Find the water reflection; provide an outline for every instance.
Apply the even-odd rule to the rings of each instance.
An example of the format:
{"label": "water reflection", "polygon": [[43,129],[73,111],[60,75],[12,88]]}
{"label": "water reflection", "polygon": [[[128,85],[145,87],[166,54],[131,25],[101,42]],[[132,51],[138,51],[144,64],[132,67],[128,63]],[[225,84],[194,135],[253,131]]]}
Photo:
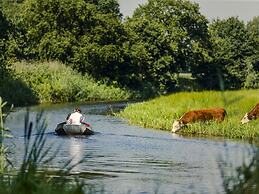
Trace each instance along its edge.
{"label": "water reflection", "polygon": [[182,136],[175,133],[171,133],[172,139],[181,139],[182,137]]}
{"label": "water reflection", "polygon": [[[135,126],[130,126],[120,119],[108,115],[104,112],[110,109],[110,104],[90,104],[80,105],[82,111],[87,117],[87,122],[91,123],[96,134],[88,137],[64,137],[56,136],[52,133],[58,123],[63,121],[67,114],[74,105],[69,104],[67,105],[53,105],[45,109],[45,114],[48,119],[47,138],[48,141],[54,142],[55,146],[61,145],[60,151],[56,156],[54,165],[61,167],[73,157],[72,165],[76,164],[84,158],[84,162],[74,167],[73,171],[78,171],[82,177],[91,176],[84,179],[85,183],[101,184],[107,193],[142,193],[154,193],[159,186],[159,193],[213,193],[223,193],[222,180],[218,163],[219,156],[226,156],[227,161],[233,162],[233,168],[242,164],[244,158],[249,158],[244,154],[251,148],[251,144],[247,143],[227,140],[220,140],[213,139],[181,136],[181,134],[173,134],[169,132],[142,128]],[[5,125],[13,131],[14,139],[8,139],[11,145],[14,141],[17,148],[23,144],[23,130],[25,110],[22,109],[11,114]],[[32,116],[41,111],[41,108],[34,107],[31,112]],[[18,148],[14,154],[18,159],[23,160]],[[122,107],[126,104],[122,104],[114,107]]]}
{"label": "water reflection", "polygon": [[77,141],[79,140],[73,137],[71,137],[69,143],[69,154],[71,159],[72,157],[71,165],[74,166],[73,171],[80,171],[80,168],[78,164],[81,162],[82,158],[82,150],[81,143]]}

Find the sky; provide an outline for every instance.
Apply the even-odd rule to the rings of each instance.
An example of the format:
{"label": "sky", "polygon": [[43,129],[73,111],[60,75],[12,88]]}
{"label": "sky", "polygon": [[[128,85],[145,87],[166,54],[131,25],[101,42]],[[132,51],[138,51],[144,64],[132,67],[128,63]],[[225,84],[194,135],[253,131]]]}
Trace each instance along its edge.
{"label": "sky", "polygon": [[[222,19],[227,18],[233,16],[238,16],[239,19],[244,21],[246,22],[250,20],[255,16],[259,16],[259,0],[190,0],[199,3],[200,7],[200,12],[207,17],[210,21],[213,19],[218,18]],[[118,0],[120,7],[122,13],[124,17],[127,16],[132,16],[132,15],[134,11],[139,5],[145,3],[149,0]]]}

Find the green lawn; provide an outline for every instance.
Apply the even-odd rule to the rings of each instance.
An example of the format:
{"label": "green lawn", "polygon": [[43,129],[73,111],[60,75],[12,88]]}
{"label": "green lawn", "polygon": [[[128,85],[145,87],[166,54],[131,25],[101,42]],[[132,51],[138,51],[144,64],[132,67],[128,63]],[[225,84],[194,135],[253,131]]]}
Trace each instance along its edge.
{"label": "green lawn", "polygon": [[240,90],[236,91],[227,91],[223,92],[217,91],[191,92],[182,92],[173,94],[166,96],[162,96],[149,101],[129,105],[126,109],[117,115],[126,119],[130,124],[139,125],[143,127],[153,128],[165,130],[171,130],[173,120],[180,118],[184,113],[191,110],[208,108],[221,107],[225,108],[227,112],[227,115],[222,123],[211,122],[207,123],[198,123],[190,124],[179,132],[181,134],[191,134],[213,136],[221,136],[229,138],[233,138],[254,139],[259,136],[259,119],[241,126],[240,121],[244,114],[252,109],[259,101],[259,90]]}

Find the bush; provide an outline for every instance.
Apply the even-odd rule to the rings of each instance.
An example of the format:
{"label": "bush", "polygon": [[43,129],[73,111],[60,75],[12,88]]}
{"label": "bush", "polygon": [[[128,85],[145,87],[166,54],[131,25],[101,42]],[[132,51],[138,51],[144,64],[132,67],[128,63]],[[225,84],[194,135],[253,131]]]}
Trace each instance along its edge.
{"label": "bush", "polygon": [[16,78],[22,80],[30,88],[34,91],[40,103],[55,102],[53,103],[63,102],[84,101],[125,100],[131,98],[131,93],[123,89],[121,89],[115,86],[109,86],[104,83],[96,82],[94,79],[87,75],[83,75],[60,63],[56,62],[34,63],[29,63],[23,62],[14,64],[13,69],[16,74]]}

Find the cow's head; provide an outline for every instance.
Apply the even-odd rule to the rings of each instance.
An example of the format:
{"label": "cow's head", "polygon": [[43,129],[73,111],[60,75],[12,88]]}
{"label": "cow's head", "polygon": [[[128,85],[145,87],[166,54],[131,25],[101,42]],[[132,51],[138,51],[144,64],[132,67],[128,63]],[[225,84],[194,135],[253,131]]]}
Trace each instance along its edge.
{"label": "cow's head", "polygon": [[248,113],[244,114],[246,115],[241,119],[241,124],[244,124],[249,122],[250,120],[248,116]]}
{"label": "cow's head", "polygon": [[173,122],[173,124],[171,132],[174,133],[181,129],[184,125],[182,121],[177,120]]}

